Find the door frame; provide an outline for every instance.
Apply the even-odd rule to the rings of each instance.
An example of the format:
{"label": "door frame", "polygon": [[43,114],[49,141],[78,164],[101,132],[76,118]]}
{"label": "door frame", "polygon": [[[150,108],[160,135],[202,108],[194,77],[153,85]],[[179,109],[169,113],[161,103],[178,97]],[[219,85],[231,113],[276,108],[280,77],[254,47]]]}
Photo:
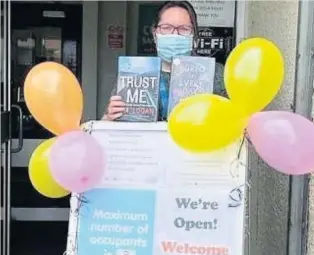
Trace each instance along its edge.
{"label": "door frame", "polygon": [[[1,166],[0,170],[4,172],[0,176],[2,184],[0,191],[1,200],[3,201],[3,207],[0,207],[0,220],[2,221],[1,228],[1,255],[9,255],[10,251],[10,242],[11,202],[10,186],[11,178],[11,150],[10,127],[11,105],[11,82],[10,84],[11,76],[11,69],[10,65],[11,53],[11,35],[10,31],[11,23],[11,1],[1,1],[1,11],[0,26],[3,33],[3,46],[1,43],[1,49],[3,53],[0,64],[1,64],[3,72],[0,82],[3,82],[3,91],[1,91],[1,96],[3,101],[3,105],[1,105],[1,123],[6,120],[6,131],[0,134],[8,136],[4,138],[1,137]],[[2,129],[2,123],[1,125],[1,131]]]}
{"label": "door frame", "polygon": [[244,39],[247,38],[248,34],[248,7],[249,1],[245,1],[237,0],[236,3],[236,13],[235,18],[236,38],[236,45]]}
{"label": "door frame", "polygon": [[[297,43],[296,62],[295,73],[296,71],[295,81],[295,90],[294,107],[295,112],[309,119],[313,119],[314,115],[313,100],[314,99],[313,85],[314,53],[314,1],[299,1],[299,8],[298,33]],[[314,247],[312,240],[313,236],[313,230],[314,223],[313,221],[314,213],[312,209],[314,204],[312,195],[313,191],[313,178],[309,175],[305,175],[301,176],[294,176],[290,177],[290,203],[288,237],[288,255],[301,254],[299,255],[312,254]]]}

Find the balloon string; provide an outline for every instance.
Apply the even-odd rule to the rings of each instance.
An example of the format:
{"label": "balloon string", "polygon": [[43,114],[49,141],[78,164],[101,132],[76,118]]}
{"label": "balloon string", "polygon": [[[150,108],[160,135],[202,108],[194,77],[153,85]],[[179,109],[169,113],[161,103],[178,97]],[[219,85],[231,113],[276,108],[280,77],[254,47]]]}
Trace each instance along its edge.
{"label": "balloon string", "polygon": [[74,212],[75,216],[77,216],[78,217],[80,213],[80,210],[83,206],[84,205],[89,203],[89,199],[88,201],[87,198],[85,196],[81,195],[77,195],[75,196],[78,202],[78,205]]}
{"label": "balloon string", "polygon": [[76,228],[74,233],[72,233],[72,229],[68,234],[68,240],[70,240],[66,251],[62,254],[65,255],[75,255],[77,254],[78,246],[78,241],[77,243],[78,235],[78,225],[79,219],[77,218],[81,215],[82,217],[82,212],[81,210],[85,204],[86,204],[90,203],[88,199],[83,195],[77,194],[73,194],[70,200],[74,199],[74,204],[72,201],[71,203],[71,207],[75,206],[74,210],[71,209],[71,216],[74,216],[69,220],[74,220],[77,222],[76,224]]}
{"label": "balloon string", "polygon": [[252,141],[251,140],[248,132],[246,128],[244,131],[244,138],[246,138],[246,140],[250,143],[248,144],[253,145]]}
{"label": "balloon string", "polygon": [[[249,221],[250,217],[249,206],[249,199],[251,188],[251,186],[248,179],[245,183],[245,187],[246,187],[245,191],[247,195],[245,196],[244,201],[245,210],[244,223],[245,234],[245,238],[249,238],[250,236],[250,226]],[[244,143],[241,145],[244,145],[245,138],[249,144],[252,145],[254,145],[253,144],[250,138],[247,128],[244,131],[244,136],[242,142]],[[245,171],[249,171],[248,169]]]}
{"label": "balloon string", "polygon": [[82,124],[82,131],[87,133],[91,134],[93,130],[93,126],[94,122],[93,121],[89,121],[89,122]]}
{"label": "balloon string", "polygon": [[[229,194],[229,197],[232,201],[232,203],[229,203],[229,207],[237,207],[241,205],[244,197],[243,193],[242,188],[246,186],[246,184],[242,184],[231,190]],[[245,165],[242,161],[241,163],[241,156],[242,150],[246,139],[245,134],[241,140],[241,141],[238,152],[236,157],[231,163],[230,171],[230,175],[235,179],[239,177],[237,173],[237,171],[240,164],[242,166]],[[232,166],[234,162],[235,164],[235,161],[237,165],[236,166],[234,170]]]}
{"label": "balloon string", "polygon": [[237,160],[240,160],[242,149],[244,145],[245,139],[245,135],[244,135],[241,141],[239,148],[239,150],[237,154]]}
{"label": "balloon string", "polygon": [[92,134],[94,122],[92,121],[91,121],[87,132],[91,135]]}
{"label": "balloon string", "polygon": [[229,192],[229,198],[233,201],[229,203],[228,207],[230,207],[234,208],[240,206],[244,197],[242,189],[245,185],[241,185],[233,189]]}

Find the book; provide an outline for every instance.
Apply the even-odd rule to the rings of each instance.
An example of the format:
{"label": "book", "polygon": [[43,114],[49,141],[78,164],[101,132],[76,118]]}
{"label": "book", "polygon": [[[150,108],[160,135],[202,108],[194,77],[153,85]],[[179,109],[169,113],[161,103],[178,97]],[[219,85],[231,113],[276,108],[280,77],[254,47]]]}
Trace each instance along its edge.
{"label": "book", "polygon": [[174,58],[172,62],[171,74],[170,79],[169,97],[168,108],[168,116],[176,105],[183,99],[193,95],[207,93],[213,93],[214,84],[215,66],[216,63],[215,58],[204,57],[194,56],[180,56]]}
{"label": "book", "polygon": [[159,87],[161,71],[161,59],[158,57],[131,57],[121,56],[118,61],[117,95],[120,95],[126,104],[126,111],[123,116],[118,119],[119,121],[138,122],[156,122],[158,118],[159,91]]}

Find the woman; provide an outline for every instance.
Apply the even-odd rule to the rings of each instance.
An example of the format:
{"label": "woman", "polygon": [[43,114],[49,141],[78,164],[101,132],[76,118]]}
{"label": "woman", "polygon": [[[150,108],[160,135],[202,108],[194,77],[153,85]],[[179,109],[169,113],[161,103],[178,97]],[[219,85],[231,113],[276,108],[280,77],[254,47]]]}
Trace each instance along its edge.
{"label": "woman", "polygon": [[[159,10],[156,21],[153,28],[153,33],[157,51],[157,55],[162,59],[162,73],[160,81],[160,99],[159,120],[166,120],[167,118],[168,97],[169,89],[169,83],[171,64],[172,58],[176,56],[186,56],[193,55],[193,51],[194,43],[197,38],[197,15],[192,5],[187,1],[168,1],[163,4]],[[125,103],[122,101],[120,96],[112,96],[109,103],[106,114],[105,114],[103,119],[108,120],[114,120],[122,116],[125,110]],[[216,65],[216,69],[214,87],[217,88],[222,87],[222,78],[223,68]],[[221,91],[214,91],[219,93]]]}

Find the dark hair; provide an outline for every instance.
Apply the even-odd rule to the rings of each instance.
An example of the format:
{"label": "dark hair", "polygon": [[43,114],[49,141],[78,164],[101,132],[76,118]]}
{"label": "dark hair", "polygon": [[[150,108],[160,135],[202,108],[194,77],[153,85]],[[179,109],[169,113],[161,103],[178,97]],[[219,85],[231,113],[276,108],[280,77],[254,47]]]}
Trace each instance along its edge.
{"label": "dark hair", "polygon": [[198,35],[198,30],[197,15],[192,5],[189,1],[167,1],[159,8],[155,22],[153,26],[156,29],[163,13],[168,9],[170,8],[177,7],[185,9],[188,13],[192,24],[194,33],[194,37],[197,37]]}

